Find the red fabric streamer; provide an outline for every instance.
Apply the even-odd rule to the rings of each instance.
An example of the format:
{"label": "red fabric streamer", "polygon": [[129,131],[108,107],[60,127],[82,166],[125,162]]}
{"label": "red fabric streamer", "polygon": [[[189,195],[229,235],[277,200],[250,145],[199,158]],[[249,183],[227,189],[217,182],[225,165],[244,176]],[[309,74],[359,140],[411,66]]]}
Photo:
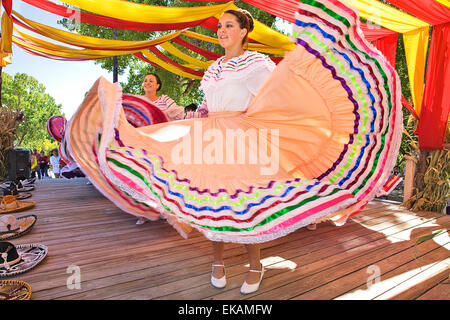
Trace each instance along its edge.
{"label": "red fabric streamer", "polygon": [[[52,54],[39,52],[29,48],[17,43],[13,43],[13,44],[29,53],[33,55],[51,59],[61,61],[81,61],[96,60],[99,58],[75,58],[63,57],[55,54],[55,55]],[[23,40],[22,41],[26,42],[26,40],[22,39],[19,37],[16,38]]]}
{"label": "red fabric streamer", "polygon": [[381,38],[372,42],[375,47],[380,50],[392,66],[395,68],[397,43],[398,39],[398,33],[394,33],[394,34]]}
{"label": "red fabric streamer", "polygon": [[280,0],[276,1],[262,0],[242,0],[251,5],[276,16],[290,22],[295,22],[295,12],[297,11],[299,3],[298,0]]}
{"label": "red fabric streamer", "polygon": [[160,66],[155,63],[154,63],[146,58],[141,52],[137,52],[139,53],[132,54],[136,57],[142,60],[143,61],[148,63],[158,68],[161,68],[161,66]]}
{"label": "red fabric streamer", "polygon": [[417,132],[419,136],[419,146],[421,150],[443,149],[450,107],[450,90],[449,86],[450,76],[450,9],[433,0],[409,1],[411,0],[389,0],[390,3],[412,15],[433,25],[430,48],[428,56],[426,79],[425,80],[425,89],[419,124]]}
{"label": "red fabric streamer", "polygon": [[396,53],[398,37],[398,33],[387,29],[376,26],[362,23],[361,26],[361,30],[363,31],[365,38],[369,41],[371,41],[376,48],[381,51],[394,68],[395,68]]}
{"label": "red fabric streamer", "polygon": [[450,90],[449,86],[450,78],[450,22],[434,26],[432,34],[427,68],[424,97],[418,129],[419,139],[419,145],[421,150],[443,149],[447,124],[450,110]]}
{"label": "red fabric streamer", "polygon": [[140,31],[157,31],[178,30],[193,27],[201,24],[206,20],[202,20],[184,23],[160,24],[142,23],[112,18],[103,16],[81,11],[77,12],[70,8],[56,4],[46,0],[21,0],[31,5],[57,15],[91,24],[116,29],[120,29]]}
{"label": "red fabric streamer", "polygon": [[148,48],[148,50],[155,54],[158,57],[164,61],[175,66],[180,69],[188,73],[202,77],[203,76],[203,72],[192,69],[181,65],[169,58],[165,55],[158,49],[155,47],[152,47]]}
{"label": "red fabric streamer", "polygon": [[2,0],[2,4],[4,8],[8,15],[9,16],[11,16],[12,10],[12,0]]}
{"label": "red fabric streamer", "polygon": [[418,1],[404,0],[388,0],[388,2],[395,6],[420,19],[430,24],[435,25],[443,23],[450,22],[450,9],[434,0],[422,0]]}
{"label": "red fabric streamer", "polygon": [[397,32],[377,26],[369,24],[361,23],[361,30],[363,31],[364,35],[367,40],[372,42],[391,35],[398,34]]}
{"label": "red fabric streamer", "polygon": [[401,101],[403,106],[417,119],[419,119],[419,118],[416,112],[413,108],[404,97],[402,94]]}
{"label": "red fabric streamer", "polygon": [[[39,30],[27,25],[19,20],[13,16],[12,19],[13,23],[27,29],[31,31],[42,35],[44,36],[46,35]],[[116,51],[128,51],[131,49],[127,48],[122,49],[118,48],[106,48],[91,46],[83,46],[83,48],[88,49],[98,50],[102,50],[109,51],[107,50]],[[140,50],[146,49],[150,47],[148,45],[144,45],[140,47],[133,47],[133,49]],[[58,40],[58,41],[62,42],[66,42],[64,41]]]}
{"label": "red fabric streamer", "polygon": [[222,56],[224,54],[215,53],[199,47],[187,41],[186,41],[179,37],[173,39],[170,41],[177,43],[186,48],[201,55],[206,58],[210,60],[216,60]]}

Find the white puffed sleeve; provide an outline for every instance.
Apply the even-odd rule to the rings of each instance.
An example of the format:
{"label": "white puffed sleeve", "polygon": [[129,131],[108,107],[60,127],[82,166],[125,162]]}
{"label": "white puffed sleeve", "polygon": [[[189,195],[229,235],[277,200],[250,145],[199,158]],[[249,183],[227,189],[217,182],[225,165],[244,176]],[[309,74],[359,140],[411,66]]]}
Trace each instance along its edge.
{"label": "white puffed sleeve", "polygon": [[267,61],[258,62],[259,65],[258,68],[254,68],[251,73],[249,73],[247,78],[245,82],[248,89],[253,96],[255,96],[267,80],[272,72],[276,66],[272,61],[268,59]]}
{"label": "white puffed sleeve", "polygon": [[177,105],[174,100],[169,97],[168,96],[166,103],[166,107],[164,111],[164,112],[169,119],[170,121],[183,119],[185,114],[184,109],[184,107],[182,106]]}

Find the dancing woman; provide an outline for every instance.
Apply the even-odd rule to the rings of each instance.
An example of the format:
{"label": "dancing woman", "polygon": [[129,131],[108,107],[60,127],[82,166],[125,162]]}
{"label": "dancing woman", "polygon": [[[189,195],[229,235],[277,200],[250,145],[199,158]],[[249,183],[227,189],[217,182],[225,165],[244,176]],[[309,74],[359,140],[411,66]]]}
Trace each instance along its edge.
{"label": "dancing woman", "polygon": [[239,11],[228,11],[220,17],[218,28],[219,43],[225,48],[225,55],[212,64],[203,77],[201,85],[206,100],[191,119],[135,128],[126,121],[121,105],[121,87],[100,78],[94,85],[72,120],[69,130],[69,146],[74,158],[95,181],[108,180],[108,186],[119,194],[116,204],[137,210],[151,208],[164,216],[182,235],[187,236],[190,229],[195,228],[213,243],[214,254],[211,281],[217,288],[227,284],[223,262],[223,242],[246,244],[251,267],[241,288],[242,294],[258,290],[263,275],[258,244],[279,238],[310,224],[328,220],[340,225],[360,210],[373,198],[389,176],[396,161],[402,130],[400,83],[395,71],[381,54],[362,37],[358,29],[359,17],[353,10],[336,0],[301,0],[293,35],[297,44],[275,68],[266,55],[244,50],[245,38],[251,30],[251,19]]}
{"label": "dancing woman", "polygon": [[185,111],[183,106],[177,105],[173,99],[168,96],[164,94],[158,96],[158,92],[162,87],[162,82],[157,74],[153,73],[148,73],[145,77],[142,85],[145,92],[144,97],[147,99],[165,113],[169,121],[178,120],[184,119],[185,115]]}
{"label": "dancing woman", "polygon": [[[146,75],[142,84],[145,93],[144,96],[140,96],[147,100],[152,104],[157,107],[162,111],[163,111],[169,121],[180,120],[185,118],[185,108],[176,104],[174,100],[168,96],[164,94],[158,96],[158,91],[161,90],[163,84],[159,76],[155,73],[150,73]],[[140,225],[144,224],[147,220],[144,216],[140,216],[137,221],[136,224]],[[129,122],[133,123],[133,113],[131,112],[126,115]]]}
{"label": "dancing woman", "polygon": [[[275,68],[275,64],[266,56],[260,53],[244,50],[248,40],[248,34],[253,30],[254,24],[253,18],[247,10],[226,10],[219,20],[217,34],[220,45],[224,48],[225,54],[212,65],[208,69],[203,78],[201,87],[205,94],[205,98],[197,112],[188,113],[187,117],[208,117],[208,106],[217,112],[245,112],[252,100]],[[245,293],[256,291],[263,276],[264,270],[260,260],[260,249],[258,244],[246,244],[250,268],[240,292]],[[211,281],[212,285],[218,288],[222,288],[226,286],[225,268],[223,255],[224,249],[224,241],[213,241],[213,258]]]}

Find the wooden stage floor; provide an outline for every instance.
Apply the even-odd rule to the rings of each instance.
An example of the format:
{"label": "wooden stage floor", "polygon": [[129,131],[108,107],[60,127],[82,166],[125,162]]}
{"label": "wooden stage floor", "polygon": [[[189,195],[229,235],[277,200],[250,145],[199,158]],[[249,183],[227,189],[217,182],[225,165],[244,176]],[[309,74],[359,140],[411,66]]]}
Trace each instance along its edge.
{"label": "wooden stage floor", "polygon": [[[450,225],[450,216],[433,213],[412,213],[392,203],[374,201],[342,227],[320,224],[315,232],[301,229],[283,238],[262,245],[262,260],[267,270],[259,291],[250,295],[242,296],[239,291],[248,267],[245,246],[227,243],[225,251],[228,284],[225,289],[216,289],[210,285],[212,254],[211,244],[197,232],[186,241],[164,220],[136,225],[136,218],[121,211],[84,179],[38,181],[32,199],[37,205],[31,210],[13,214],[19,216],[34,214],[39,218],[31,233],[17,239],[10,240],[13,244],[40,243],[48,246],[49,254],[35,269],[12,278],[29,282],[33,289],[32,300],[63,299],[133,299],[181,299],[196,300],[203,299],[240,300],[247,299],[270,300],[299,299],[430,299],[450,300],[450,237],[447,233],[415,246],[417,238]],[[81,272],[79,289],[71,283],[77,269]]]}

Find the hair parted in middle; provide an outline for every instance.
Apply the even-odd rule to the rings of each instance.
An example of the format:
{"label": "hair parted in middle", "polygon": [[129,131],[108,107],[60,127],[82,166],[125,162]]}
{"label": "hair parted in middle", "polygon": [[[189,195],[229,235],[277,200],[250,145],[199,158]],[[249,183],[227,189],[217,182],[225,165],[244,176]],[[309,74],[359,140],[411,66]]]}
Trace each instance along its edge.
{"label": "hair parted in middle", "polygon": [[239,23],[241,29],[247,29],[247,33],[243,39],[242,41],[242,45],[244,45],[248,40],[248,35],[254,28],[254,21],[252,15],[247,10],[239,8],[240,9],[234,10],[228,10],[223,13],[228,13],[234,15]]}

